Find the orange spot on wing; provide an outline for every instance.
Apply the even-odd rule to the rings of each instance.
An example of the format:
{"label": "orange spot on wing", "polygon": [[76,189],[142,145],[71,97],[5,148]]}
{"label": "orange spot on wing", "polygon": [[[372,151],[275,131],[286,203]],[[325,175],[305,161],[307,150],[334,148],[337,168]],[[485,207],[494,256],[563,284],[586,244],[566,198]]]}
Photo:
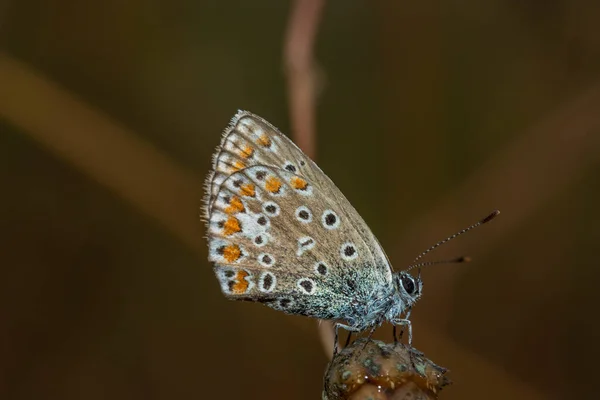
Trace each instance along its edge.
{"label": "orange spot on wing", "polygon": [[228,207],[226,207],[225,212],[229,214],[246,211],[245,210],[245,208],[241,200],[237,197],[233,197],[230,202]]}
{"label": "orange spot on wing", "polygon": [[280,189],[282,184],[280,180],[273,176],[269,176],[266,181],[265,188],[268,191],[272,193],[278,193]]}
{"label": "orange spot on wing", "polygon": [[257,143],[260,145],[264,147],[270,147],[272,143],[271,140],[267,134],[264,133],[258,138]]}
{"label": "orange spot on wing", "polygon": [[250,146],[246,146],[241,150],[240,155],[241,157],[245,159],[251,158],[255,150]]}
{"label": "orange spot on wing", "polygon": [[235,277],[235,283],[231,288],[231,289],[234,294],[242,294],[246,292],[248,288],[249,284],[246,280],[245,278],[249,275],[246,271],[242,270],[238,271]]}
{"label": "orange spot on wing", "polygon": [[223,233],[227,236],[228,236],[241,231],[240,223],[239,222],[237,218],[233,217],[229,217],[225,223],[224,222]]}
{"label": "orange spot on wing", "polygon": [[238,171],[246,167],[245,163],[244,163],[241,161],[235,161],[233,165],[233,169],[234,171]]}
{"label": "orange spot on wing", "polygon": [[248,183],[249,184],[242,185],[240,189],[240,194],[244,196],[253,197],[255,196],[255,188],[254,184]]}
{"label": "orange spot on wing", "polygon": [[223,257],[230,263],[235,261],[239,259],[241,255],[241,250],[239,246],[235,245],[229,245],[223,249]]}
{"label": "orange spot on wing", "polygon": [[291,182],[290,180],[291,185],[294,189],[303,190],[304,190],[307,188],[308,184],[305,180],[299,177],[292,177]]}

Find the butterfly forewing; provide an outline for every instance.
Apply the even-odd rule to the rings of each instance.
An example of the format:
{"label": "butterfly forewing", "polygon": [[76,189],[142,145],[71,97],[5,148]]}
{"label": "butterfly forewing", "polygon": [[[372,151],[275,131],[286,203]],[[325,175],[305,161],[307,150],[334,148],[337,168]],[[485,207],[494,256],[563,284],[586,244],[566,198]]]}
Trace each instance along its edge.
{"label": "butterfly forewing", "polygon": [[287,138],[262,119],[242,111],[234,119],[225,134],[213,162],[214,171],[207,182],[207,197],[205,207],[207,217],[210,260],[215,263],[215,272],[225,295],[234,299],[259,301],[287,312],[315,316],[321,318],[339,318],[330,311],[339,309],[357,295],[355,282],[359,279],[373,283],[359,285],[359,289],[368,290],[372,287],[387,287],[391,285],[391,270],[382,249],[362,219],[328,177]]}
{"label": "butterfly forewing", "polygon": [[232,120],[231,124],[225,131],[221,143],[216,152],[213,162],[213,171],[207,183],[209,197],[207,202],[209,210],[220,185],[231,174],[248,167],[258,165],[270,166],[286,170],[312,180],[316,185],[318,182],[317,177],[308,163],[313,164],[291,141],[270,124],[261,118],[250,113],[241,111]]}

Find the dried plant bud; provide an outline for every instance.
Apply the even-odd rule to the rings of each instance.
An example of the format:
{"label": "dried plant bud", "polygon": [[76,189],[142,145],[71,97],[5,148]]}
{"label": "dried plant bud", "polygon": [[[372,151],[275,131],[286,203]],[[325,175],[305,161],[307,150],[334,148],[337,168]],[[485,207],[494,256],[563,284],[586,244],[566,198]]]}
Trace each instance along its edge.
{"label": "dried plant bud", "polygon": [[422,353],[401,343],[393,344],[388,344],[378,341],[363,339],[359,339],[336,355],[329,365],[324,380],[324,387],[323,400],[330,400],[346,399],[351,400],[382,400],[386,399],[401,400],[422,400],[437,399],[437,394],[445,386],[452,382],[445,376],[446,369],[438,366],[424,357]]}

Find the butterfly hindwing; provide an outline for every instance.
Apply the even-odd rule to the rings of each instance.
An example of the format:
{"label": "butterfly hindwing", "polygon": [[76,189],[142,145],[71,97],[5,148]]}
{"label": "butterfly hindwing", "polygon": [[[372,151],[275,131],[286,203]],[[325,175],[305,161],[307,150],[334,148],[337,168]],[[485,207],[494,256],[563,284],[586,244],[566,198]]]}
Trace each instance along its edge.
{"label": "butterfly hindwing", "polygon": [[[232,173],[220,186],[214,198],[208,223],[210,260],[215,263],[215,272],[225,295],[231,299],[258,301],[283,311],[332,319],[331,310],[342,310],[331,305],[337,303],[348,303],[349,299],[358,294],[355,282],[359,280],[385,286],[387,277],[370,267],[382,262],[373,250],[369,241],[365,240],[344,208],[339,207],[339,199],[330,198],[305,178],[282,169],[258,165]],[[362,285],[368,291],[369,285]]]}

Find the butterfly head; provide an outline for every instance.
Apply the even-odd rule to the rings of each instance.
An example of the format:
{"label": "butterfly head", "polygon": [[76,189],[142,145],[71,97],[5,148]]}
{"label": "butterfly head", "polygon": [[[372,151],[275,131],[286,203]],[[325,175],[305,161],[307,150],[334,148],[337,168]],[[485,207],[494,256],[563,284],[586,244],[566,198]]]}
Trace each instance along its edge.
{"label": "butterfly head", "polygon": [[394,281],[396,289],[400,296],[402,300],[404,300],[409,306],[415,303],[420,297],[422,293],[422,288],[423,286],[422,281],[419,276],[416,278],[406,272],[402,271],[394,274]]}

